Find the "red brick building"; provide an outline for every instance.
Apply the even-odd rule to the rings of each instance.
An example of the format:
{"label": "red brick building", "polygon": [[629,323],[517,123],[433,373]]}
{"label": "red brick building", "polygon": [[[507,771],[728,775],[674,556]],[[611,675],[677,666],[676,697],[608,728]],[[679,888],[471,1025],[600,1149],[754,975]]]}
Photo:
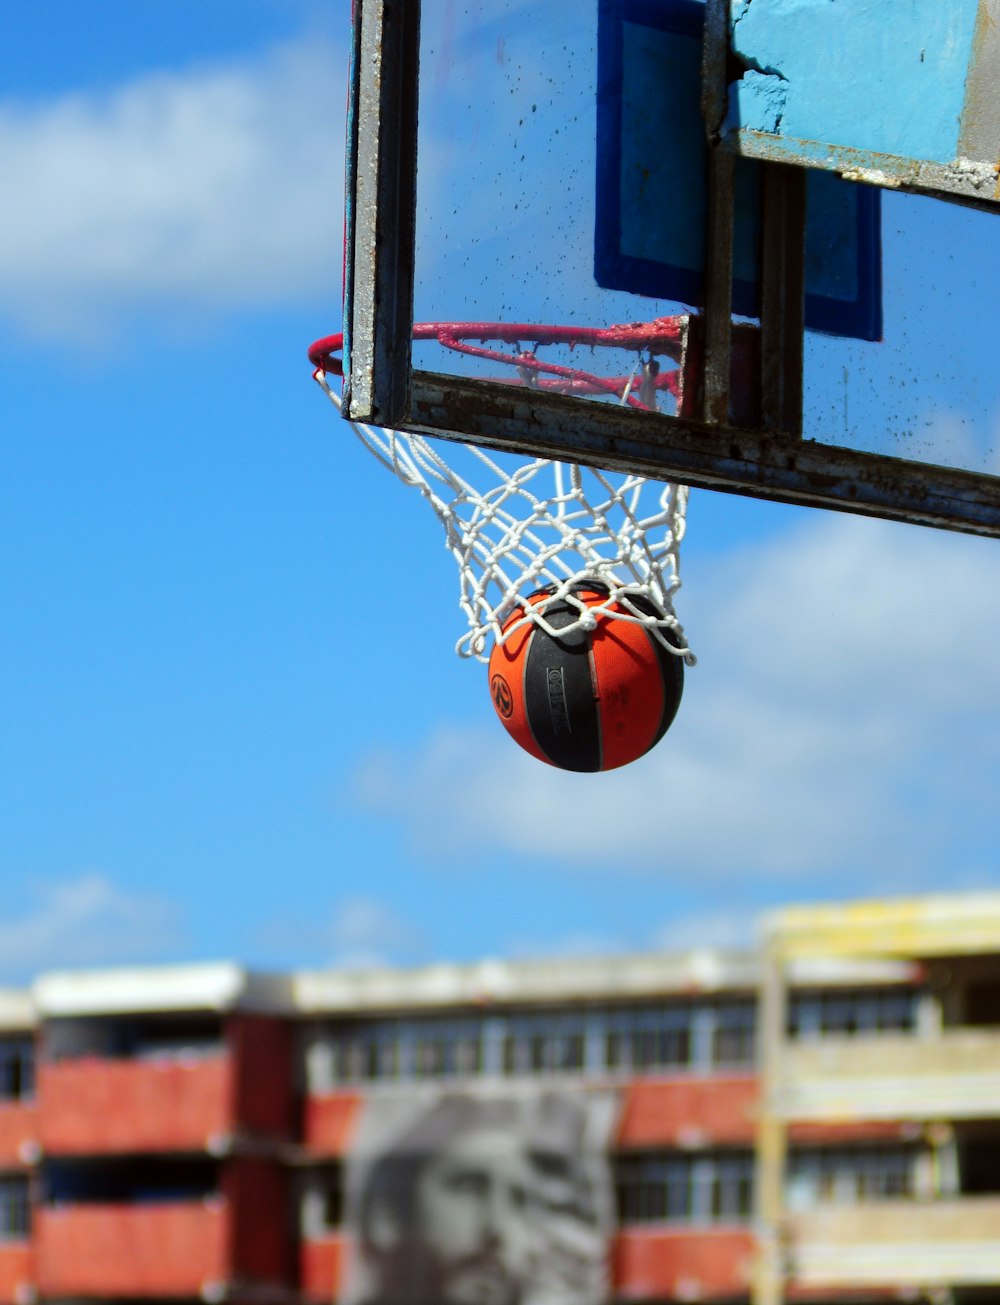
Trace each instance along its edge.
{"label": "red brick building", "polygon": [[[346,1295],[354,1229],[346,1215],[346,1178],[378,1102],[445,1093],[560,1093],[613,1103],[604,1142],[614,1214],[606,1234],[607,1298],[616,1301],[870,1300],[960,1297],[970,1305],[1000,1301],[1000,896],[975,898],[976,937],[962,924],[970,898],[937,899],[938,933],[883,947],[855,938],[814,962],[792,949],[783,955],[777,988],[773,956],[717,952],[266,976],[225,964],[42,975],[28,992],[0,992],[0,1305],[80,1301],[327,1302]],[[913,1105],[900,1092],[907,1073],[923,1075]],[[768,1027],[763,1078],[756,1066]]]}

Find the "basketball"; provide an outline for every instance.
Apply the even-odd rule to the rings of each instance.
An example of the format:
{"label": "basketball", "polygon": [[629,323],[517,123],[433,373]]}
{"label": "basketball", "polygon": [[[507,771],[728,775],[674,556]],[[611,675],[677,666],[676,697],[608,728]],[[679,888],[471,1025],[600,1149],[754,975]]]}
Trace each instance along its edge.
{"label": "basketball", "polygon": [[[579,772],[610,770],[630,763],[649,751],[663,736],[676,715],[683,689],[683,660],[663,646],[652,629],[600,613],[595,630],[579,630],[555,638],[535,624],[528,624],[493,649],[489,663],[490,690],[496,712],[511,737],[532,756],[556,767]],[[543,616],[556,630],[572,625],[579,617],[578,608],[564,599],[552,599],[550,590],[540,590],[525,601],[540,605]],[[580,581],[572,592],[589,607],[607,601],[608,591],[596,582]],[[648,600],[629,596],[636,609],[654,615],[656,610]],[[522,604],[503,623],[504,632],[525,614]],[[664,630],[667,640],[676,643],[671,631]],[[616,602],[610,611],[628,610]]]}

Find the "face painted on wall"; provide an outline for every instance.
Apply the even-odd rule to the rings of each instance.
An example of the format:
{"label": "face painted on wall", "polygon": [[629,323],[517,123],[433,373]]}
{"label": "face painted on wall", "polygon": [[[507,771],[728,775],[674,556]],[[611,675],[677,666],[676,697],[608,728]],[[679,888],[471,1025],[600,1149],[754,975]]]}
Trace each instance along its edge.
{"label": "face painted on wall", "polygon": [[460,1135],[433,1159],[421,1176],[415,1195],[415,1231],[437,1260],[440,1291],[446,1305],[518,1305],[526,1283],[535,1270],[539,1253],[537,1179],[520,1139],[509,1131],[485,1128]]}

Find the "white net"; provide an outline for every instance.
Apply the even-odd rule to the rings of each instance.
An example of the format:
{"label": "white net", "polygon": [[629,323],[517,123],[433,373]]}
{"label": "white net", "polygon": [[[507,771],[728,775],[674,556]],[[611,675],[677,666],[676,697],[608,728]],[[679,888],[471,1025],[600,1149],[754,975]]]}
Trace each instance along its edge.
{"label": "white net", "polygon": [[[593,630],[601,618],[635,622],[652,630],[667,649],[693,666],[695,660],[673,608],[673,596],[680,587],[679,549],[684,533],[688,491],[686,487],[544,459],[518,463],[505,471],[499,458],[473,445],[445,442],[351,422],[352,428],[365,446],[405,484],[421,492],[444,528],[447,546],[459,567],[460,605],[470,627],[456,644],[457,654],[487,662],[492,639],[503,642],[529,622],[563,638],[577,629]],[[578,620],[554,629],[546,622],[543,608],[523,601],[543,588],[578,610]],[[606,599],[584,601],[573,590],[582,581],[591,581],[608,590]],[[339,411],[341,404],[321,371],[315,377]],[[442,455],[446,446],[452,462],[468,472],[463,477]]]}

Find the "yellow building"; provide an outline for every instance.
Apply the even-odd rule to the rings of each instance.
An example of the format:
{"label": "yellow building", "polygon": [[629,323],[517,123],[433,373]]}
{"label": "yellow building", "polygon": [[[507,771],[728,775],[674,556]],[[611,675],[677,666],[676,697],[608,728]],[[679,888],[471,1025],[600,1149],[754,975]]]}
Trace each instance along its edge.
{"label": "yellow building", "polygon": [[[755,1284],[756,1305],[773,1305],[787,1297],[884,1296],[938,1300],[1000,1301],[1000,893],[978,893],[783,909],[765,917],[758,1030],[761,1093],[756,1166],[758,1257]],[[820,986],[824,969],[846,963],[882,965],[912,1003],[908,1019],[893,1018],[885,988],[881,1000],[808,1002],[809,979]],[[857,1138],[860,1125],[868,1127],[866,1147],[835,1145],[838,1127]],[[825,1144],[809,1148],[810,1129]]]}

